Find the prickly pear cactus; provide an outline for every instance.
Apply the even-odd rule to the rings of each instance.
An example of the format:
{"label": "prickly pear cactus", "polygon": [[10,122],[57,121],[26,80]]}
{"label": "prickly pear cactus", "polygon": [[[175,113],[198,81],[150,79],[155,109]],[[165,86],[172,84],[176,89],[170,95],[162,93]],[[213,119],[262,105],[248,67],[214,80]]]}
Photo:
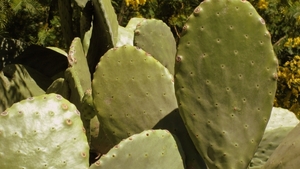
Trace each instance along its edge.
{"label": "prickly pear cactus", "polygon": [[81,111],[82,101],[83,96],[84,98],[84,92],[89,89],[91,88],[91,79],[89,70],[87,62],[82,46],[81,40],[78,38],[74,38],[70,47],[69,53],[68,56],[69,67],[65,72],[65,78],[69,85],[70,91],[70,101],[75,104],[80,111]]}
{"label": "prickly pear cactus", "polygon": [[187,132],[183,122],[178,112],[176,98],[174,94],[174,88],[173,77],[163,65],[149,54],[142,50],[133,46],[128,45],[109,50],[101,59],[97,67],[92,84],[93,92],[94,104],[98,113],[99,120],[101,125],[99,135],[95,144],[92,138],[92,146],[97,149],[102,153],[106,153],[108,149],[117,144],[123,139],[127,138],[133,134],[154,128],[157,129],[167,129],[173,134],[178,136],[183,148],[186,153],[186,164],[188,168],[205,168],[204,162],[195,148]]}
{"label": "prickly pear cactus", "polygon": [[264,164],[265,164],[272,154],[280,144],[282,141],[288,134],[293,128],[294,127],[281,127],[279,128],[273,129],[265,132],[261,142],[260,143],[258,148],[251,161],[249,165],[249,169],[254,169],[252,168],[258,167],[262,168]]}
{"label": "prickly pear cactus", "polygon": [[266,130],[266,131],[271,130],[278,128],[285,127],[296,127],[299,122],[296,115],[292,112],[286,109],[281,108],[277,107],[273,107],[270,118],[267,125]]}
{"label": "prickly pear cactus", "polygon": [[87,61],[85,56],[80,38],[74,38],[71,44],[68,56],[69,67],[71,67],[76,73],[80,84],[77,84],[77,86],[80,85],[82,90],[80,95],[83,96],[83,92],[91,88],[91,79]]}
{"label": "prickly pear cactus", "polygon": [[83,9],[82,10],[80,21],[80,38],[83,39],[84,39],[86,33],[90,30],[91,30],[92,26],[93,14],[93,5],[91,1],[89,0],[85,0],[80,2],[78,1],[76,1],[78,5],[79,6]]}
{"label": "prickly pear cactus", "polygon": [[141,23],[144,19],[145,21],[145,18],[141,18],[133,17],[135,18],[131,18],[128,23],[127,22],[126,28],[131,30],[134,31],[139,23]]}
{"label": "prickly pear cactus", "polygon": [[69,99],[70,97],[70,90],[68,84],[64,78],[59,78],[54,81],[53,82],[47,89],[46,92],[47,94],[54,93],[58,94],[65,98],[65,99]]}
{"label": "prickly pear cactus", "polygon": [[174,74],[174,70],[176,50],[176,43],[172,33],[169,28],[165,23],[160,20],[154,19],[145,19],[138,24],[137,24],[136,28],[134,31],[134,45],[141,48],[149,53],[155,58],[159,61],[169,70],[171,74]]}
{"label": "prickly pear cactus", "polygon": [[133,135],[127,138],[122,141],[117,145],[111,149],[108,153],[104,155],[96,162],[89,169],[106,169],[110,168],[117,169],[129,168],[134,169],[141,169],[139,168],[148,169],[164,169],[168,168],[177,169],[184,169],[182,153],[182,150],[177,140],[169,131],[165,130],[147,130],[137,134]]}
{"label": "prickly pear cactus", "polygon": [[96,111],[93,104],[93,101],[91,89],[88,90],[86,90],[82,99],[81,100],[80,110],[81,114],[81,118],[83,123],[86,130],[86,133],[89,143],[91,142],[91,131],[92,129],[90,125],[94,123],[90,120],[93,119],[96,115]]}
{"label": "prickly pear cactus", "polygon": [[262,137],[270,115],[276,88],[276,74],[277,60],[273,51],[269,33],[266,28],[264,20],[260,17],[250,3],[244,0],[205,0],[196,8],[183,28],[182,36],[179,42],[175,70],[175,82],[176,94],[180,112],[195,145],[210,169],[242,169],[247,167]]}
{"label": "prickly pear cactus", "polygon": [[133,134],[138,133],[146,129],[145,126],[149,129],[153,128],[160,120],[175,109],[177,108],[176,99],[174,95],[174,87],[173,78],[166,68],[150,55],[144,51],[133,46],[128,45],[109,50],[101,59],[97,67],[92,84],[92,95],[94,100],[94,104],[97,111],[99,120],[105,131],[109,136],[109,138],[114,145],[118,143],[123,139]]}
{"label": "prickly pear cactus", "polygon": [[118,41],[116,45],[116,47],[120,47],[124,45],[133,45],[134,33],[132,30],[121,26],[119,26],[118,31]]}
{"label": "prickly pear cactus", "polygon": [[207,169],[205,162],[196,149],[188,133],[184,123],[181,117],[180,116],[178,108],[170,113],[162,119],[155,125],[154,129],[166,129],[172,133],[172,134],[176,135],[181,144],[183,150],[185,155],[185,169]]}
{"label": "prickly pear cactus", "polygon": [[262,168],[263,169],[295,169],[299,168],[300,164],[299,158],[300,152],[299,140],[300,138],[299,131],[300,133],[300,124],[298,124],[282,141],[281,143],[275,150],[270,157],[266,163]]}
{"label": "prickly pear cactus", "polygon": [[299,122],[299,121],[294,113],[282,108],[273,107],[271,115],[264,134],[262,139],[254,156],[249,165],[249,169],[253,169],[256,167],[262,167],[266,162],[274,151],[282,141],[287,135]]}
{"label": "prickly pear cactus", "polygon": [[85,94],[85,91],[91,88],[91,76],[89,70],[87,61],[85,56],[80,38],[74,38],[74,39],[71,44],[68,56],[69,67],[65,72],[65,78],[69,86],[70,92],[70,102],[71,102],[76,105],[76,106],[81,113],[82,121],[87,132],[86,132],[89,142],[90,140],[90,119],[84,118],[83,117],[86,113],[89,114],[89,108],[88,111],[82,102],[82,100]]}
{"label": "prickly pear cactus", "polygon": [[52,168],[67,169],[72,168],[76,169],[82,168],[87,169],[89,166],[89,148],[82,123],[80,118],[80,114],[76,107],[61,96],[56,94],[48,94],[35,97],[31,97],[15,104],[0,114],[0,138],[1,142],[0,147],[0,169],[25,168]]}
{"label": "prickly pear cactus", "polygon": [[[90,70],[91,73],[94,73],[95,69],[96,66],[99,61],[100,57],[111,48],[115,47],[116,44],[118,40],[118,27],[119,27],[116,14],[110,0],[91,0],[93,5],[94,14],[93,19],[92,34],[90,40],[90,44],[94,44],[89,46],[87,56],[88,63]],[[101,44],[99,44],[99,40],[101,40]]]}
{"label": "prickly pear cactus", "polygon": [[51,82],[48,78],[42,75],[38,72],[28,67],[21,65],[15,64],[11,64],[13,65],[8,65],[1,71],[0,72],[0,112],[4,111],[7,108],[11,106],[15,103],[20,101],[28,97],[30,97],[40,95],[45,93],[45,91],[44,91]]}
{"label": "prickly pear cactus", "polygon": [[82,99],[82,103],[81,108],[85,113],[82,113],[82,118],[85,119],[90,120],[96,116],[96,112],[93,102],[92,94],[92,90],[90,89],[88,90],[86,90]]}

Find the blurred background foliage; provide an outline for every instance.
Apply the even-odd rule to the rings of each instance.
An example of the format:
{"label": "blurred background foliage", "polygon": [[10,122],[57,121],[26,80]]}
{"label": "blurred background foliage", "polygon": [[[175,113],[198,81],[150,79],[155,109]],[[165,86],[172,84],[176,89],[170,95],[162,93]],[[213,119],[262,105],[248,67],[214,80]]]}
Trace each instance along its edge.
{"label": "blurred background foliage", "polygon": [[[300,4],[299,0],[248,0],[256,9],[261,16],[265,19],[267,27],[272,36],[272,42],[276,54],[279,60],[278,77],[278,88],[274,102],[274,106],[286,108],[294,112],[300,118],[300,98],[298,98],[300,91]],[[45,46],[55,46],[63,49],[67,49],[66,41],[63,38],[58,10],[58,0],[0,0],[0,36],[18,39],[40,45]],[[185,22],[189,15],[193,12],[194,8],[204,0],[111,0],[117,15],[118,21],[121,26],[126,26],[127,22],[133,17],[155,18],[163,20],[170,28],[176,40],[180,38],[180,33]],[[79,32],[78,21],[80,13],[76,7],[75,1],[71,0],[75,12],[73,15],[74,32]]]}
{"label": "blurred background foliage", "polygon": [[57,0],[0,0],[0,18],[1,28],[0,32],[2,37],[7,37],[21,40],[44,46],[57,46],[65,48],[64,42],[62,38],[62,32],[60,26],[60,19],[58,16],[57,4]]}
{"label": "blurred background foliage", "polygon": [[[171,29],[173,33],[175,38],[178,39],[183,26],[187,18],[193,11],[203,0],[146,0],[141,1],[135,0],[113,0],[113,5],[116,11],[118,19],[120,25],[125,26],[130,19],[130,18],[135,17],[154,18],[159,19],[165,22]],[[139,3],[135,3],[138,1]]]}

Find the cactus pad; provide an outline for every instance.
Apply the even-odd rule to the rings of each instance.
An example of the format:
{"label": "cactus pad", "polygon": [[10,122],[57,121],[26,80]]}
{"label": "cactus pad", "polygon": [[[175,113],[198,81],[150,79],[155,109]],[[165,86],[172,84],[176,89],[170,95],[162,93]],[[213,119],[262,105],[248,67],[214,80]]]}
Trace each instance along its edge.
{"label": "cactus pad", "polygon": [[97,67],[92,84],[92,92],[95,107],[98,113],[100,123],[114,145],[133,134],[138,133],[146,129],[151,129],[164,117],[178,107],[174,93],[173,78],[169,71],[149,54],[144,51],[133,46],[128,45],[109,50],[101,59]]}
{"label": "cactus pad", "polygon": [[85,56],[80,38],[74,38],[71,44],[68,56],[69,67],[72,67],[77,74],[83,91],[87,91],[86,90],[91,88],[91,79],[87,61]]}
{"label": "cactus pad", "polygon": [[17,65],[13,64],[11,65],[7,65],[0,73],[0,112],[4,111],[7,108],[11,106],[15,103],[20,101],[28,97],[30,97],[40,95],[45,93],[45,91],[40,87],[44,86],[46,88],[45,86],[49,86],[51,83],[48,78],[42,75],[38,72],[28,67],[21,65],[15,64]]}
{"label": "cactus pad", "polygon": [[265,169],[295,169],[299,168],[300,164],[299,158],[300,154],[300,147],[299,143],[300,135],[299,136],[300,128],[300,124],[299,124],[292,130],[291,130],[289,134],[283,139],[281,143],[275,150],[270,157],[266,163],[262,168]]}
{"label": "cactus pad", "polygon": [[261,167],[265,164],[270,157],[274,151],[280,144],[282,141],[288,134],[293,128],[294,127],[281,127],[275,129],[269,130],[265,132],[262,140],[260,143],[258,148],[254,156],[249,165],[249,169],[260,166]]}
{"label": "cactus pad", "polygon": [[169,28],[165,23],[160,20],[152,19],[145,19],[139,23],[136,28],[134,32],[134,45],[141,48],[149,53],[155,58],[159,61],[169,70],[171,74],[174,74],[175,57],[176,53],[176,43],[172,33]]}
{"label": "cactus pad", "polygon": [[[118,39],[118,27],[119,27],[116,14],[115,13],[114,9],[111,3],[111,1],[107,0],[91,0],[92,3],[94,8],[93,24],[92,29],[92,34],[90,40],[90,44],[94,44],[89,46],[87,54],[87,58],[89,67],[91,73],[94,73],[95,69],[96,66],[99,61],[100,57],[110,49],[110,48],[115,47],[116,44]],[[99,44],[99,39],[101,42],[101,44]]]}
{"label": "cactus pad", "polygon": [[286,109],[277,107],[273,107],[270,118],[267,125],[266,130],[266,131],[278,128],[285,127],[294,127],[299,123],[299,119],[297,119],[297,116],[292,112]]}
{"label": "cactus pad", "polygon": [[244,0],[205,0],[196,8],[183,28],[182,35],[179,42],[175,70],[175,84],[176,94],[180,112],[187,127],[190,135],[195,145],[210,169],[246,168],[255,152],[258,145],[261,140],[271,112],[274,97],[276,89],[276,75],[277,60],[272,47],[270,35],[266,28],[264,20],[261,18],[250,3]]}
{"label": "cactus pad", "polygon": [[124,45],[133,45],[134,33],[131,29],[125,28],[121,26],[119,26],[118,29],[118,41],[116,45],[116,47],[120,47]]}
{"label": "cactus pad", "polygon": [[134,31],[135,30],[137,25],[144,20],[146,19],[144,18],[140,18],[134,17],[130,19],[126,26],[126,28],[131,30]]}
{"label": "cactus pad", "polygon": [[69,102],[59,95],[55,94],[48,94],[35,97],[31,97],[15,104],[0,114],[0,138],[1,142],[0,147],[0,169],[24,168],[57,168],[61,169],[74,168],[82,168],[87,169],[89,165],[89,148],[82,123],[80,118],[80,114],[74,105]]}
{"label": "cactus pad", "polygon": [[187,132],[183,122],[178,112],[176,99],[174,93],[173,77],[163,65],[150,55],[141,49],[128,45],[108,51],[102,58],[99,63],[92,83],[94,103],[97,110],[99,119],[101,124],[99,135],[97,139],[92,140],[93,147],[102,153],[106,153],[108,148],[110,148],[131,135],[137,133],[153,128],[158,129],[167,129],[173,134],[179,137],[181,143],[183,148],[186,153],[186,164],[188,168],[202,168],[204,163],[194,146]]}
{"label": "cactus pad", "polygon": [[81,112],[83,120],[84,119],[90,120],[96,116],[96,110],[95,110],[92,96],[92,92],[91,89],[87,89],[89,90],[86,90],[82,99],[82,103],[81,108],[83,112]]}
{"label": "cactus pad", "polygon": [[46,92],[47,94],[54,93],[58,94],[65,98],[65,99],[69,99],[70,97],[70,90],[68,84],[64,78],[59,78],[54,81],[53,82],[47,89]]}
{"label": "cactus pad", "polygon": [[299,121],[294,113],[282,108],[273,107],[270,118],[267,125],[265,132],[257,150],[252,160],[251,159],[250,168],[258,167],[258,166],[262,167],[269,158],[270,156],[286,136],[299,122]]}
{"label": "cactus pad", "polygon": [[96,162],[89,169],[109,169],[107,168],[120,169],[126,168],[135,169],[141,169],[139,168],[148,169],[164,169],[168,168],[173,169],[184,169],[183,161],[181,155],[182,151],[178,143],[169,131],[165,130],[147,130],[137,134],[133,135],[127,138],[122,141],[117,145],[111,149],[108,153],[104,155]]}

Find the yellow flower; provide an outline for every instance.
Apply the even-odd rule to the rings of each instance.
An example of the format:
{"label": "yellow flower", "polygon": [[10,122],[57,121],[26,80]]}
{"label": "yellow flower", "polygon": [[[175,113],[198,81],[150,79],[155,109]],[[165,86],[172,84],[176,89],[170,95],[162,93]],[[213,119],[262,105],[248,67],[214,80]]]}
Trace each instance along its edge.
{"label": "yellow flower", "polygon": [[300,14],[296,19],[296,25],[300,25]]}
{"label": "yellow flower", "polygon": [[137,9],[139,5],[145,5],[146,1],[147,0],[125,0],[126,4],[126,6],[128,6],[132,5],[134,9]]}
{"label": "yellow flower", "polygon": [[292,46],[294,48],[300,45],[300,37],[296,37],[295,39],[294,37],[294,42]]}
{"label": "yellow flower", "polygon": [[285,46],[286,47],[290,47],[295,48],[300,47],[300,37],[295,37],[297,38],[288,38],[286,43],[285,41],[284,47]]}
{"label": "yellow flower", "polygon": [[266,0],[259,0],[258,4],[258,8],[261,9],[267,9],[268,5],[268,1],[267,3]]}
{"label": "yellow flower", "polygon": [[293,43],[293,38],[288,38],[286,43],[283,45],[286,47],[291,47]]}

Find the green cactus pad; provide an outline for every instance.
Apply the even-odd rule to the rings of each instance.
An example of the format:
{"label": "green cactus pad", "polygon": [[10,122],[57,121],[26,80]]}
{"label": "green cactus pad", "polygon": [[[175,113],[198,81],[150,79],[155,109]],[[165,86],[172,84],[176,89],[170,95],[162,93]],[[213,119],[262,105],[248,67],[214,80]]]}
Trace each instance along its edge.
{"label": "green cactus pad", "polygon": [[299,156],[300,158],[300,146],[299,142],[300,138],[299,131],[300,133],[300,124],[298,124],[282,141],[281,143],[275,150],[270,157],[266,163],[262,168],[265,169],[298,169],[300,165]]}
{"label": "green cactus pad", "polygon": [[0,112],[4,111],[7,108],[11,106],[15,103],[20,101],[28,97],[30,97],[40,95],[45,93],[45,89],[51,84],[51,80],[50,80],[46,77],[38,72],[28,67],[21,65],[17,65],[11,64],[13,65],[8,65],[1,71],[0,72]]}
{"label": "green cactus pad", "polygon": [[133,45],[134,33],[131,29],[125,28],[121,26],[119,26],[118,31],[118,41],[116,45],[116,47],[120,47],[124,45]]}
{"label": "green cactus pad", "polygon": [[97,67],[92,84],[93,92],[94,104],[98,113],[99,120],[101,124],[100,130],[98,138],[92,138],[92,146],[100,152],[105,153],[113,146],[117,144],[122,140],[133,134],[142,132],[144,130],[153,129],[167,129],[172,133],[178,136],[186,154],[186,165],[190,168],[202,168],[204,163],[194,146],[186,130],[183,122],[178,112],[176,99],[174,94],[173,77],[163,65],[150,55],[141,49],[129,45],[118,48],[109,50],[101,59]]}
{"label": "green cactus pad", "polygon": [[281,108],[277,107],[273,107],[270,118],[267,125],[266,130],[266,131],[271,130],[278,128],[285,127],[294,127],[299,123],[299,119],[297,119],[296,115],[292,112],[286,109]]}
{"label": "green cactus pad", "polygon": [[107,168],[116,169],[122,169],[126,168],[135,169],[174,169],[184,169],[183,161],[181,156],[182,152],[180,145],[175,139],[169,131],[165,130],[147,130],[137,134],[133,135],[127,138],[122,141],[117,145],[111,149],[108,153],[104,155],[96,162],[89,169],[109,169]]}
{"label": "green cactus pad", "polygon": [[92,92],[94,100],[94,104],[97,111],[99,120],[105,131],[114,145],[118,143],[123,139],[133,134],[138,133],[144,130],[153,128],[158,121],[177,108],[176,99],[174,95],[173,77],[164,66],[163,66],[149,54],[144,51],[133,46],[128,45],[109,50],[101,59],[97,67],[92,84]]}
{"label": "green cactus pad", "polygon": [[80,38],[74,38],[70,47],[68,57],[69,67],[72,67],[77,73],[81,86],[83,91],[85,91],[91,88],[91,78],[89,70],[87,61],[85,56]]}
{"label": "green cactus pad", "polygon": [[81,104],[81,100],[84,95],[84,92],[80,83],[79,77],[78,77],[79,72],[75,71],[75,69],[69,68],[65,71],[65,79],[68,85],[69,85],[70,93],[70,102],[71,102],[80,108]]}
{"label": "green cactus pad", "polygon": [[61,96],[56,94],[48,94],[35,97],[31,97],[15,104],[0,114],[0,138],[1,142],[0,147],[0,169],[31,168],[35,168],[80,169],[87,169],[89,165],[89,148],[82,123],[80,118],[80,114],[76,107]]}
{"label": "green cactus pad", "polygon": [[100,124],[97,116],[93,117],[90,121],[90,124],[91,136],[96,137],[94,138],[98,137]]}
{"label": "green cactus pad", "polygon": [[83,120],[84,119],[91,120],[95,115],[96,117],[96,112],[93,101],[92,95],[92,91],[93,90],[89,89],[87,90],[86,90],[82,99],[82,103],[81,108],[83,112],[81,112]]}
{"label": "green cactus pad", "polygon": [[47,47],[45,48],[50,49],[58,53],[67,57],[68,55],[64,50],[57,47]]}
{"label": "green cactus pad", "polygon": [[267,125],[265,132],[256,152],[249,166],[250,169],[260,166],[261,167],[264,165],[271,155],[281,142],[286,136],[299,122],[299,121],[294,113],[282,108],[273,107],[270,118]]}
{"label": "green cactus pad", "polygon": [[176,43],[172,33],[169,28],[165,23],[160,20],[152,19],[144,19],[143,21],[138,24],[134,32],[134,45],[141,48],[149,53],[155,58],[163,64],[169,70],[171,74],[174,74],[175,57],[176,53]]}
{"label": "green cactus pad", "polygon": [[126,28],[131,30],[134,31],[135,30],[137,25],[144,20],[146,19],[144,18],[137,18],[133,17],[135,18],[131,18],[128,23],[127,22]]}
{"label": "green cactus pad", "polygon": [[84,95],[85,91],[91,88],[91,78],[86,58],[83,51],[82,44],[79,38],[74,38],[74,39],[71,44],[68,56],[69,67],[65,72],[65,78],[68,84],[69,84],[70,92],[70,102],[71,102],[76,105],[76,106],[80,111],[81,113],[81,101]]}
{"label": "green cactus pad", "polygon": [[204,161],[196,149],[189,135],[182,119],[180,116],[179,111],[180,110],[176,109],[170,113],[162,119],[155,125],[154,129],[165,129],[169,131],[173,134],[177,136],[180,142],[185,155],[185,168],[188,169],[207,169],[206,165]]}
{"label": "green cactus pad", "polygon": [[[96,66],[99,61],[100,57],[105,53],[111,48],[115,47],[116,44],[118,40],[118,27],[119,27],[116,14],[115,13],[114,9],[111,3],[111,1],[107,0],[91,0],[94,8],[93,26],[91,38],[87,56],[89,68],[91,73],[94,73],[95,69]],[[101,41],[101,43],[98,42]]]}
{"label": "green cactus pad", "polygon": [[54,93],[58,94],[62,96],[66,99],[69,99],[70,97],[70,90],[68,84],[65,80],[64,78],[59,78],[57,79],[48,87],[46,92],[47,94]]}
{"label": "green cactus pad", "polygon": [[[80,72],[76,71],[77,70],[73,67],[69,67],[65,72],[65,77],[70,90],[70,95],[69,99],[71,103],[73,103],[77,107],[79,111],[85,114],[90,112],[85,112],[87,111],[83,105],[84,105],[82,102],[82,98],[84,97],[84,93],[80,80]],[[85,129],[86,129],[87,132],[86,133],[89,143],[90,141],[90,120],[85,118],[83,114],[81,114],[81,118]]]}
{"label": "green cactus pad", "polygon": [[86,32],[83,36],[83,42],[82,40],[83,49],[86,57],[86,55],[87,55],[90,44],[91,34],[92,36],[92,31],[93,27],[91,26],[90,30]]}
{"label": "green cactus pad", "polygon": [[260,143],[258,148],[254,156],[249,165],[249,169],[251,169],[254,167],[258,167],[258,166],[262,167],[267,161],[274,151],[280,144],[282,141],[294,127],[281,127],[275,129],[269,130],[265,132],[262,140]]}
{"label": "green cactus pad", "polygon": [[89,90],[86,90],[82,99],[81,100],[80,110],[81,114],[81,118],[83,122],[84,126],[86,130],[86,134],[88,138],[89,144],[91,141],[91,128],[90,123],[91,125],[91,119],[96,116],[96,111],[93,104],[93,101],[91,89],[87,89]]}
{"label": "green cactus pad", "polygon": [[78,0],[77,2],[78,6],[82,7],[82,11],[80,21],[80,38],[83,39],[84,39],[86,32],[87,32],[92,29],[93,12],[93,5],[91,1],[89,0],[84,0],[80,2]]}
{"label": "green cactus pad", "polygon": [[88,1],[89,3],[89,0],[75,0],[75,1],[79,7],[84,8],[86,5]]}
{"label": "green cactus pad", "polygon": [[247,167],[262,137],[270,115],[276,88],[276,75],[277,61],[272,47],[270,35],[266,28],[264,20],[260,17],[250,3],[244,0],[205,0],[196,8],[183,28],[182,36],[179,42],[175,68],[175,81],[176,95],[181,115],[188,129],[190,135],[197,149],[204,159],[210,169],[227,169],[232,168],[241,169]]}
{"label": "green cactus pad", "polygon": [[[97,116],[96,115],[97,119],[92,119],[90,122],[90,127],[91,133],[90,131],[91,137],[91,150],[100,154],[104,154],[108,152],[112,147],[116,145],[117,144],[113,144],[111,140],[108,137],[108,133],[107,135],[103,129],[103,125],[101,125],[99,121]],[[98,120],[99,125],[96,128],[97,122],[97,121],[95,120]],[[95,126],[92,126],[92,122],[93,124]]]}
{"label": "green cactus pad", "polygon": [[65,72],[65,78],[66,80],[69,85],[70,91],[70,102],[71,102],[76,105],[76,106],[81,113],[81,116],[83,124],[87,132],[86,133],[88,139],[90,142],[90,118],[85,118],[90,114],[96,112],[89,112],[90,109],[87,109],[87,105],[82,102],[82,100],[85,94],[84,92],[89,89],[91,88],[91,74],[90,74],[86,58],[85,56],[80,38],[74,38],[70,47],[69,53],[68,55],[69,67]]}

